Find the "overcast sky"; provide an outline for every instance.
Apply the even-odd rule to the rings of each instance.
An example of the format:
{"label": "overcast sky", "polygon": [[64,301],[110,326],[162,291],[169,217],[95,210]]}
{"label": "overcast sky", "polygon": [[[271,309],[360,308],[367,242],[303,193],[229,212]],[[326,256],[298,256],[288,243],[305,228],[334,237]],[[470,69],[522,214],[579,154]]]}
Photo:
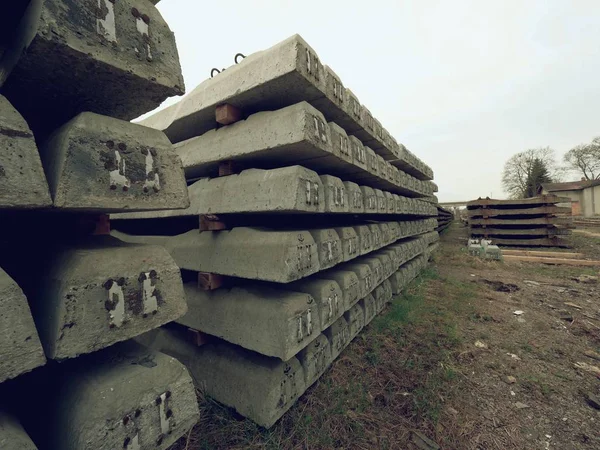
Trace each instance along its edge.
{"label": "overcast sky", "polygon": [[513,153],[539,146],[552,146],[560,157],[573,146],[600,135],[600,0],[509,1],[473,0],[336,1],[230,0],[215,2],[191,0],[163,0],[158,6],[176,36],[187,92],[209,76],[211,68],[230,66],[237,52],[248,54],[267,48],[298,32],[316,51],[323,63],[329,65],[397,140],[405,145],[433,168],[441,201],[460,201],[484,196],[505,197],[500,181],[503,164]]}

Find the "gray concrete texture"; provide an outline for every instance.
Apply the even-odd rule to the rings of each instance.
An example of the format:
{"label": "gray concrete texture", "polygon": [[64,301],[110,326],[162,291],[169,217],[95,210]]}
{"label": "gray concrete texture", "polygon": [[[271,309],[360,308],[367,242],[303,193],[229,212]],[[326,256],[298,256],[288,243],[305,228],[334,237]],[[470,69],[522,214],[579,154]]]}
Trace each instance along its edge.
{"label": "gray concrete texture", "polygon": [[48,417],[39,420],[35,427],[46,428],[39,439],[46,444],[44,448],[71,450],[92,449],[103,450],[126,449],[167,449],[188,432],[199,419],[199,413],[193,381],[186,367],[172,357],[159,353],[149,351],[138,344],[129,342],[92,357],[75,360],[64,371],[55,392],[49,393],[51,406]]}
{"label": "gray concrete texture", "polygon": [[118,119],[87,112],[80,114],[55,132],[39,150],[46,173],[55,208],[89,212],[100,212],[137,211],[187,208],[190,204],[186,182],[180,158],[174,151],[170,142],[162,132]]}
{"label": "gray concrete texture", "polygon": [[342,261],[346,262],[360,255],[359,240],[358,235],[353,227],[336,227],[335,230],[339,237],[342,245],[342,250],[343,254]]}
{"label": "gray concrete texture", "polygon": [[34,292],[29,299],[34,319],[47,357],[60,360],[95,351],[128,339],[181,317],[187,309],[179,268],[165,249],[158,246],[128,245],[111,238],[57,251],[48,264],[48,271],[40,277]]}
{"label": "gray concrete texture", "polygon": [[309,345],[298,354],[298,360],[299,360],[304,372],[305,384],[308,389],[325,371],[329,367],[333,361],[331,345],[329,340],[324,334],[320,334],[316,339],[312,341]]}
{"label": "gray concrete texture", "polygon": [[[174,36],[156,7],[146,0],[125,0],[117,2],[99,0],[96,8],[77,0],[32,0],[20,24],[14,40],[0,62],[0,84],[8,77],[2,91],[32,124],[51,130],[82,112],[89,111],[126,120],[131,120],[159,106],[166,98],[184,93],[184,83]],[[89,75],[73,77],[77,73]]]}
{"label": "gray concrete texture", "polygon": [[359,245],[359,254],[362,255],[366,254],[372,251],[374,247],[373,244],[373,239],[370,228],[366,225],[359,225],[353,227],[358,237]]}
{"label": "gray concrete texture", "polygon": [[4,96],[0,95],[0,209],[33,208],[47,207],[52,204],[47,183],[34,137],[32,132],[23,118]]}
{"label": "gray concrete texture", "polygon": [[333,279],[322,279],[314,277],[282,285],[276,285],[275,287],[286,292],[298,292],[310,295],[315,300],[315,310],[319,320],[320,331],[328,327],[344,313],[348,307],[341,286]]}
{"label": "gray concrete texture", "polygon": [[26,297],[20,287],[9,276],[5,271],[0,268],[0,315],[0,383],[45,364],[45,357]]}
{"label": "gray concrete texture", "polygon": [[345,268],[333,268],[319,273],[314,276],[317,278],[335,281],[341,289],[346,310],[347,309],[353,306],[359,299],[361,295],[360,286],[360,282],[358,274]]}
{"label": "gray concrete texture", "polygon": [[343,261],[343,253],[342,242],[336,231],[332,227],[327,229],[313,229],[309,231],[312,236],[317,247],[317,251],[319,260],[319,264],[320,270],[324,270],[333,267]]}
{"label": "gray concrete texture", "polygon": [[[224,288],[211,291],[205,291],[199,288],[196,283],[185,283],[184,288],[188,305],[188,311],[183,317],[176,319],[178,323],[223,339],[229,342],[259,353],[286,361],[293,357],[322,331],[321,320],[321,310],[323,305],[319,305],[312,295],[298,291],[278,289],[258,284],[231,288]],[[330,297],[334,302],[333,295],[330,291]],[[341,303],[341,296],[338,292],[339,299]]]}
{"label": "gray concrete texture", "polygon": [[[321,250],[308,231],[275,231],[256,228],[239,227],[231,230],[218,232],[192,230],[186,233],[171,237],[140,237],[119,235],[120,239],[135,241],[160,242],[166,247],[179,267],[183,269],[224,275],[249,279],[286,283],[306,277],[321,270],[319,255]],[[335,254],[335,258],[341,258],[341,247]]]}
{"label": "gray concrete texture", "polygon": [[349,343],[351,339],[349,325],[345,318],[342,316],[323,332],[327,338],[329,342],[332,360],[335,360]]}
{"label": "gray concrete texture", "polygon": [[[146,119],[147,125],[166,131],[173,142],[179,142],[207,131],[215,127],[213,113],[216,106],[227,102],[247,112],[276,109],[306,100],[323,112],[328,121],[335,121],[350,134],[354,134],[363,142],[368,143],[373,150],[387,159],[405,159],[398,145],[394,146],[391,137],[385,140],[383,132],[373,132],[371,125],[363,122],[362,106],[352,92],[344,87],[339,77],[329,68],[321,64],[315,51],[297,34],[270,48],[250,55],[240,63],[229,68],[214,78],[204,81],[180,102]],[[431,169],[420,163],[411,165],[409,169],[422,179],[432,179]]]}
{"label": "gray concrete texture", "polygon": [[20,423],[15,417],[5,411],[0,410],[0,448],[3,450],[37,450],[37,448]]}
{"label": "gray concrete texture", "polygon": [[[294,357],[285,362],[249,351],[225,342],[212,343],[198,347],[190,342],[184,335],[174,330],[161,328],[147,333],[136,340],[145,345],[168,354],[178,359],[187,366],[197,387],[203,390],[205,394],[230,407],[234,408],[237,412],[264,427],[269,428],[289,409],[306,389],[305,372],[298,359]],[[319,335],[314,342],[323,335]]]}
{"label": "gray concrete texture", "polygon": [[387,212],[387,199],[385,195],[382,190],[378,189],[374,189],[377,205],[377,212],[381,214],[386,214]]}
{"label": "gray concrete texture", "polygon": [[202,135],[176,144],[175,149],[181,157],[188,178],[205,177],[215,173],[220,161],[235,160],[240,166],[267,169],[296,164],[301,165],[315,171],[340,177],[344,179],[414,197],[429,195],[426,183],[402,172],[391,181],[379,174],[372,174],[361,161],[354,158],[352,151],[352,139],[336,133],[320,112],[304,101],[279,110],[258,112],[243,120],[230,125],[209,131]]}
{"label": "gray concrete texture", "polygon": [[363,298],[369,294],[375,287],[374,280],[374,275],[370,265],[362,261],[362,257],[348,263],[342,264],[340,269],[354,272],[358,279],[358,294],[359,298]]}
{"label": "gray concrete texture", "polygon": [[[158,211],[135,213],[113,214],[111,220],[196,216],[200,214],[230,214],[263,213],[288,214],[295,213],[360,213],[432,216],[437,215],[436,207],[416,199],[412,199],[381,191],[386,198],[387,210],[378,210],[374,189],[345,181],[330,175],[319,175],[313,171],[300,166],[290,166],[282,168],[266,170],[260,169],[247,169],[236,175],[214,178],[203,178],[190,185],[188,189],[191,205],[184,210]],[[365,197],[367,202],[363,203]]]}
{"label": "gray concrete texture", "polygon": [[375,300],[372,294],[370,292],[366,297],[361,300],[360,303],[365,315],[365,326],[369,324],[373,318],[377,315],[376,304]]}
{"label": "gray concrete texture", "polygon": [[365,309],[359,304],[355,304],[350,310],[346,312],[344,316],[348,324],[349,330],[349,341],[351,341],[361,332],[365,325]]}

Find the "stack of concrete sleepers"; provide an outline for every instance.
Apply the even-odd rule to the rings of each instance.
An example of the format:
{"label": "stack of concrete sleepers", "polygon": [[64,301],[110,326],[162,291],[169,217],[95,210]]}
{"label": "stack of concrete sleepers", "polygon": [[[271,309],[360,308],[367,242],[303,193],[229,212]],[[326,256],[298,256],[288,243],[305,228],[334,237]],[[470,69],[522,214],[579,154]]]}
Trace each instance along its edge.
{"label": "stack of concrete sleepers", "polygon": [[[127,242],[158,243],[165,246],[182,270],[189,311],[176,325],[152,331],[137,340],[181,359],[206,393],[265,427],[271,427],[320,376],[361,329],[424,267],[438,240],[435,205],[422,200],[435,192],[431,169],[394,140],[328,67],[322,65],[313,49],[297,35],[267,50],[254,54],[200,85],[179,103],[152,116],[142,123],[166,132],[181,157],[188,181],[191,206],[187,210],[111,215],[115,236]],[[198,347],[200,337],[209,341]]]}
{"label": "stack of concrete sleepers", "polygon": [[157,106],[169,96],[183,93],[184,88],[174,37],[155,6],[147,0],[81,2],[74,0],[33,0],[6,6],[0,22],[9,17],[10,30],[4,27],[0,35],[0,216],[3,232],[0,236],[0,377],[0,448],[79,449],[165,449],[192,427],[199,417],[192,381],[185,367],[169,356],[153,353],[133,342],[118,344],[181,317],[187,310],[179,268],[164,248],[150,245],[129,245],[109,236],[108,213],[128,211],[149,211],[190,206],[181,160],[163,133],[128,121]]}
{"label": "stack of concrete sleepers", "polygon": [[446,229],[450,226],[454,219],[454,215],[452,211],[437,204],[438,216],[438,225],[436,229],[439,233]]}
{"label": "stack of concrete sleepers", "polygon": [[476,238],[483,237],[492,239],[493,244],[511,246],[552,246],[563,247],[568,246],[567,242],[559,236],[571,234],[572,220],[570,214],[571,208],[557,206],[558,203],[568,202],[570,199],[551,195],[544,195],[537,197],[514,200],[479,199],[468,203],[467,210],[471,236]]}

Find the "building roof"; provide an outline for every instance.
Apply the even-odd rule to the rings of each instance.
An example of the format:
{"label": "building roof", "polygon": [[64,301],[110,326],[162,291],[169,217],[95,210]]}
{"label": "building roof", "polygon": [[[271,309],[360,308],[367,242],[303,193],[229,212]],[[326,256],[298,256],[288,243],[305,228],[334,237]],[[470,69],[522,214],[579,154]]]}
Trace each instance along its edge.
{"label": "building roof", "polygon": [[600,185],[600,180],[582,180],[578,181],[567,182],[557,183],[542,183],[541,186],[542,189],[548,192],[573,191],[582,190],[586,188]]}

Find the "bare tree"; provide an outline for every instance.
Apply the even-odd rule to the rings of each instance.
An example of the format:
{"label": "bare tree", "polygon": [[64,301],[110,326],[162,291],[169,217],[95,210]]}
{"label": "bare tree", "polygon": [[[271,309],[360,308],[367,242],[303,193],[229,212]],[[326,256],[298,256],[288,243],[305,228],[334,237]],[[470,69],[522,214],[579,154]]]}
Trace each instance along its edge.
{"label": "bare tree", "polygon": [[511,198],[522,198],[526,196],[529,188],[533,173],[542,165],[545,169],[549,177],[552,181],[557,181],[560,177],[560,172],[556,164],[555,155],[554,150],[549,147],[539,147],[541,148],[530,149],[513,155],[505,164],[502,175],[502,183],[505,190]]}
{"label": "bare tree", "polygon": [[566,164],[568,169],[576,172],[584,176],[588,180],[593,180],[600,179],[600,137],[595,137],[590,144],[581,144],[576,146],[567,152],[564,156],[564,161]]}

